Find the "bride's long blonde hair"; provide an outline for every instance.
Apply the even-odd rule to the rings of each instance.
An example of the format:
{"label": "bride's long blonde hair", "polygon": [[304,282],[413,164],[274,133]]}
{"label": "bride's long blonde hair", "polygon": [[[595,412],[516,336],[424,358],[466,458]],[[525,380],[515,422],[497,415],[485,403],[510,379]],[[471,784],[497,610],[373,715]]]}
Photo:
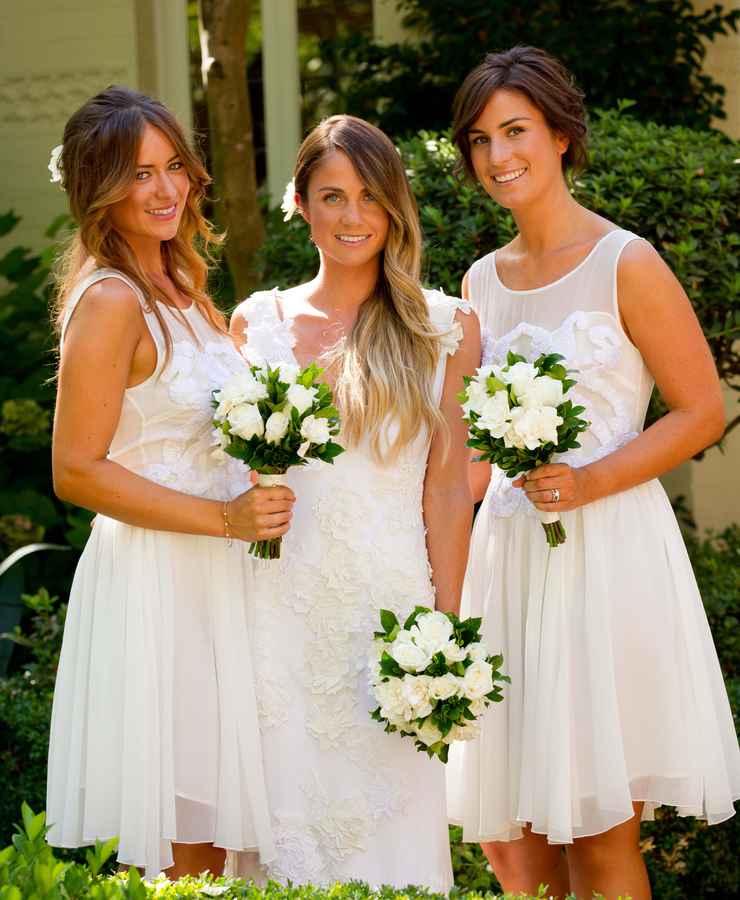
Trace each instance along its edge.
{"label": "bride's long blonde hair", "polygon": [[[389,229],[375,288],[361,307],[356,322],[338,354],[339,371],[336,384],[336,394],[343,421],[342,442],[354,445],[367,436],[375,459],[389,464],[425,427],[430,434],[439,429],[446,435],[445,423],[433,394],[434,377],[441,350],[439,334],[430,321],[428,306],[420,285],[421,246],[422,240],[417,207],[399,153],[385,133],[362,119],[347,115],[335,115],[321,122],[305,139],[299,151],[294,173],[295,190],[305,205],[312,172],[327,152],[338,150],[346,154],[368,190],[389,215]],[[382,427],[391,414],[397,423],[397,433],[391,437]]]}
{"label": "bride's long blonde hair", "polygon": [[[177,233],[171,240],[161,242],[161,252],[165,271],[179,292],[193,300],[216,330],[227,334],[226,322],[206,292],[210,248],[222,240],[202,214],[201,207],[210,178],[197,154],[191,149],[180,126],[170,111],[155,99],[124,87],[112,86],[87,101],[69,120],[65,128],[59,165],[72,216],[79,226],[57,266],[57,293],[54,312],[57,328],[60,329],[69,295],[84,269],[92,266],[116,269],[129,277],[151,302],[162,293],[139,263],[132,248],[112,225],[109,208],[128,194],[135,180],[139,145],[147,123],[157,128],[169,139],[188,173],[190,188]],[[171,353],[172,337],[165,318],[155,302],[149,303],[164,336],[167,359]]]}

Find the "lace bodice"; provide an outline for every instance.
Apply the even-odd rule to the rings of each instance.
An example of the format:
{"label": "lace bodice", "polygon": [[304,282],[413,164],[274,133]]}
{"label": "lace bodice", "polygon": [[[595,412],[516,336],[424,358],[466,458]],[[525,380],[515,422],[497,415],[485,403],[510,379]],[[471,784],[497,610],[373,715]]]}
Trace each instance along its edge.
{"label": "lace bodice", "polygon": [[158,322],[138,287],[123,274],[111,269],[97,269],[77,284],[69,299],[62,331],[62,338],[72,312],[86,290],[94,283],[105,278],[116,278],[126,283],[135,293],[141,304],[144,318],[157,347],[157,365],[154,373],[143,382],[125,391],[118,425],[110,445],[108,458],[154,482],[185,493],[215,499],[229,499],[249,488],[248,472],[243,464],[216,450],[212,434],[212,391],[245,365],[229,337],[214,330],[194,304],[181,312],[192,329],[192,334],[176,311],[164,304],[159,307],[167,318],[173,341],[171,357],[165,364],[165,341]]}
{"label": "lace bodice", "polygon": [[[543,287],[529,290],[513,290],[504,286],[498,277],[494,252],[473,263],[469,277],[471,303],[479,316],[484,336],[484,363],[504,364],[508,349],[532,359],[544,352],[559,352],[578,383],[567,396],[585,408],[584,417],[592,424],[580,438],[581,448],[564,454],[556,460],[582,466],[601,458],[634,438],[642,429],[653,386],[653,380],[639,352],[624,332],[619,315],[616,277],[618,260],[623,248],[638,236],[623,230],[615,230],[603,237],[581,263],[557,281]],[[522,508],[533,509],[523,492],[511,488],[511,480],[494,467],[490,489],[492,513],[507,516]]]}

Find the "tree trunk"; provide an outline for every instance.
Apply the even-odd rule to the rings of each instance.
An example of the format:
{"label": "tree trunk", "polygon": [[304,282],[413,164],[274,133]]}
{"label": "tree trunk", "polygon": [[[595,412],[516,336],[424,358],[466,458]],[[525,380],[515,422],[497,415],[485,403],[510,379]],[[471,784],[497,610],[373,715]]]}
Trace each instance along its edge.
{"label": "tree trunk", "polygon": [[263,241],[264,227],[258,202],[252,118],[247,85],[246,36],[251,4],[248,0],[199,0],[199,28],[203,79],[207,101],[213,174],[215,185],[215,205],[217,222],[227,233],[225,255],[234,283],[237,299],[242,299],[255,288],[255,256]]}

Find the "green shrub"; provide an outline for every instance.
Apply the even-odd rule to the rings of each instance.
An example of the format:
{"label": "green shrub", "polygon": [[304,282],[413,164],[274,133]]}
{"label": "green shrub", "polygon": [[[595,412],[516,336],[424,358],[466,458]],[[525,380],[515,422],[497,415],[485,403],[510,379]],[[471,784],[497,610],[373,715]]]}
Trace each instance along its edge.
{"label": "green shrub", "polygon": [[[707,129],[713,117],[723,117],[724,88],[703,70],[708,41],[737,29],[740,10],[726,10],[717,4],[699,12],[690,0],[536,0],[515,6],[505,0],[397,0],[408,26],[416,38],[402,44],[380,45],[361,35],[324,43],[321,56],[343,55],[345,69],[352,68],[355,73],[347,88],[339,84],[341,108],[374,121],[394,136],[422,129],[447,128],[454,94],[468,72],[489,52],[524,44],[542,47],[564,61],[586,92],[589,106],[609,107],[625,96],[637,100],[640,118]],[[337,84],[331,81],[325,89],[337,92]]]}
{"label": "green shrub", "polygon": [[[316,888],[311,885],[295,886],[269,882],[264,888],[236,879],[206,876],[186,877],[174,883],[162,877],[152,881],[143,881],[135,867],[126,872],[107,876],[116,846],[116,839],[103,843],[99,842],[85,853],[85,863],[63,862],[45,842],[45,813],[34,814],[25,802],[22,808],[23,826],[17,826],[12,844],[0,852],[0,900],[75,900],[85,898],[92,900],[177,900],[181,898],[221,897],[225,900],[349,900],[440,900],[444,895],[411,886],[400,890],[390,887],[373,889],[363,882],[354,881],[325,888]],[[514,895],[489,895],[487,900],[514,900]],[[476,899],[479,895],[455,891],[454,897]],[[547,892],[542,886],[537,895],[537,900],[545,900]],[[517,900],[536,900],[523,894],[516,894]],[[563,900],[575,900],[572,894]],[[600,895],[594,895],[595,900],[603,900]]]}
{"label": "green shrub", "polygon": [[[740,346],[740,237],[737,226],[737,211],[740,206],[740,145],[713,133],[639,122],[623,114],[624,104],[619,109],[597,114],[593,123],[590,167],[573,186],[577,197],[586,206],[650,241],[677,275],[691,299],[724,381],[740,388]],[[457,155],[447,136],[423,132],[398,143],[418,202],[425,243],[425,282],[453,294],[459,294],[462,276],[474,260],[510,240],[516,232],[510,213],[492,202],[478,186],[459,179],[455,173]],[[261,256],[263,286],[289,286],[312,277],[317,267],[316,249],[309,243],[305,224],[297,217],[285,224],[278,210],[272,212],[268,220],[267,238]]]}

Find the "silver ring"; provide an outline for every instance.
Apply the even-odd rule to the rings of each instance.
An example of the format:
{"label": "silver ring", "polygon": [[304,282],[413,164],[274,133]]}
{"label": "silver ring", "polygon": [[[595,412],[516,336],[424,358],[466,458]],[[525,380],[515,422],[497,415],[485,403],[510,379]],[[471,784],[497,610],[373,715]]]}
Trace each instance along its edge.
{"label": "silver ring", "polygon": [[560,500],[560,494],[559,490],[556,488],[551,490],[552,497],[551,502],[554,503],[558,503]]}

